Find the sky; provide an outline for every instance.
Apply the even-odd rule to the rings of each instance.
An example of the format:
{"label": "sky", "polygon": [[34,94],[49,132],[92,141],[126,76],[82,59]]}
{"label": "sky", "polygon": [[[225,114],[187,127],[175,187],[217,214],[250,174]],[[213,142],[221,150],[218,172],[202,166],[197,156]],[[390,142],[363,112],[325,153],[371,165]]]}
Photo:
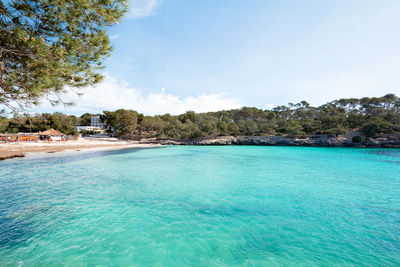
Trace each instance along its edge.
{"label": "sky", "polygon": [[179,114],[189,110],[199,112],[212,111],[250,106],[266,109],[291,102],[295,103],[305,100],[314,105],[319,105],[335,99],[352,97],[379,96],[389,93],[400,94],[400,0],[394,0],[279,0],[205,0],[199,1],[177,0],[129,0],[130,9],[123,21],[107,30],[115,50],[105,62],[104,81],[96,86],[82,89],[83,96],[67,95],[66,99],[75,100],[75,106],[67,108],[60,106],[53,108],[45,101],[38,107],[33,108],[31,112],[48,112],[59,111],[69,114],[93,113],[121,108],[132,109],[147,115],[162,114]]}

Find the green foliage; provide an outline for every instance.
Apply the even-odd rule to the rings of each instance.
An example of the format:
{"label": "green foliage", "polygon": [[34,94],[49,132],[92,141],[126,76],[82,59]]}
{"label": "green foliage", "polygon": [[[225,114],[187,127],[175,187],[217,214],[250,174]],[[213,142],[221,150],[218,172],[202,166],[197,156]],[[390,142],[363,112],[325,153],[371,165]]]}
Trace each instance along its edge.
{"label": "green foliage", "polygon": [[337,136],[345,133],[346,129],[344,128],[340,125],[337,126],[339,127],[329,128],[331,129],[326,129],[324,130],[324,134],[326,134],[330,136],[335,137]]}
{"label": "green foliage", "polygon": [[230,135],[237,136],[240,134],[240,130],[236,123],[232,122],[230,123],[229,123],[228,127],[228,131]]}
{"label": "green foliage", "polygon": [[208,135],[212,135],[214,132],[214,128],[215,130],[216,126],[214,122],[210,120],[203,120],[200,124],[200,130],[208,136]]}
{"label": "green foliage", "polygon": [[229,134],[228,123],[224,121],[219,121],[217,124],[217,129],[220,135],[227,135]]}
{"label": "green foliage", "polygon": [[136,131],[138,123],[138,114],[136,111],[122,109],[112,112],[108,111],[104,111],[104,116],[101,117],[105,125],[109,132],[113,132],[119,137],[129,137],[133,135]]}
{"label": "green foliage", "polygon": [[305,101],[295,104],[291,103],[287,106],[279,106],[271,110],[263,110],[251,107],[245,107],[238,109],[196,114],[192,110],[178,116],[165,115],[152,117],[144,116],[142,120],[138,122],[138,131],[142,134],[148,134],[152,136],[185,139],[223,135],[297,135],[326,134],[330,136],[337,136],[345,133],[347,129],[361,129],[367,134],[372,136],[378,133],[388,133],[399,131],[400,119],[400,99],[394,95],[390,94],[382,97],[357,99],[353,98],[333,101],[319,107],[313,107]]}
{"label": "green foliage", "polygon": [[0,132],[5,132],[7,129],[9,125],[9,123],[8,119],[4,117],[0,117]]}
{"label": "green foliage", "polygon": [[162,130],[166,123],[163,119],[158,116],[153,117],[149,116],[144,116],[140,124],[140,130],[144,132],[151,132],[149,133],[159,132]]}
{"label": "green foliage", "polygon": [[36,114],[32,116],[28,114],[22,115],[15,115],[10,119],[4,118],[0,118],[0,132],[14,133],[21,132],[35,132],[44,131],[52,128],[62,132],[68,135],[78,135],[76,127],[77,117],[72,115],[69,116],[61,113],[55,113],[51,114],[47,113],[41,114]]}
{"label": "green foliage", "polygon": [[283,128],[281,129],[280,129],[282,133],[290,135],[301,135],[306,133],[302,131],[302,126],[300,122],[295,120],[290,120],[285,123]]}
{"label": "green foliage", "polygon": [[[112,112],[105,111],[101,118],[106,125],[107,131],[119,137],[130,138],[140,136],[183,139],[229,135],[237,136],[242,135],[254,136],[259,135],[301,135],[324,134],[331,136],[337,136],[343,134],[350,129],[358,129],[368,136],[375,136],[379,134],[388,134],[400,131],[400,99],[392,94],[381,97],[354,99],[342,99],[330,102],[319,107],[313,107],[305,101],[287,106],[280,106],[270,110],[265,110],[248,107],[237,109],[214,112],[200,113],[189,111],[178,116],[167,114],[156,116],[145,116],[134,111],[121,109]],[[50,114],[45,113],[32,115],[16,116],[10,119],[0,117],[0,130],[9,132],[28,131],[36,132],[52,128],[68,133],[73,133],[74,125],[89,125],[92,114],[86,113],[79,117],[69,116],[59,113]]]}
{"label": "green foliage", "polygon": [[378,117],[374,117],[363,125],[362,129],[361,129],[364,134],[368,136],[373,136],[380,133],[393,133],[396,126],[387,121],[382,118]]}
{"label": "green foliage", "polygon": [[12,109],[18,108],[12,103],[17,103],[19,108],[38,103],[41,97],[46,96],[53,105],[62,102],[58,95],[70,88],[78,88],[99,82],[102,77],[99,72],[102,68],[104,58],[108,56],[112,49],[107,33],[106,28],[119,21],[127,9],[127,0],[77,0],[71,1],[49,0],[14,0],[12,1],[0,1],[0,103]]}
{"label": "green foliage", "polygon": [[355,143],[361,143],[362,139],[362,137],[360,136],[353,136],[352,138],[352,142]]}
{"label": "green foliage", "polygon": [[239,127],[239,130],[242,135],[257,135],[258,133],[258,127],[256,122],[252,120],[246,120],[242,119],[237,122],[237,126]]}
{"label": "green foliage", "polygon": [[91,124],[91,117],[96,115],[88,113],[87,113],[85,113],[79,117],[79,124],[77,125],[82,126],[90,126]]}

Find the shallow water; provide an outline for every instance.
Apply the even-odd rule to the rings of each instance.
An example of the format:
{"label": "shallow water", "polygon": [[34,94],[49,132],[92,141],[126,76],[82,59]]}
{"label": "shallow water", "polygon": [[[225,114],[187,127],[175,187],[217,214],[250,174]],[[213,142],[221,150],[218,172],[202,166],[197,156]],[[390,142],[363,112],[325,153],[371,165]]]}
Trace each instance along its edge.
{"label": "shallow water", "polygon": [[16,159],[0,162],[0,266],[64,265],[75,266],[85,265],[144,266],[225,266],[324,265],[400,265],[400,150],[376,149],[276,147],[246,146],[178,146],[148,149],[85,153],[52,158]]}

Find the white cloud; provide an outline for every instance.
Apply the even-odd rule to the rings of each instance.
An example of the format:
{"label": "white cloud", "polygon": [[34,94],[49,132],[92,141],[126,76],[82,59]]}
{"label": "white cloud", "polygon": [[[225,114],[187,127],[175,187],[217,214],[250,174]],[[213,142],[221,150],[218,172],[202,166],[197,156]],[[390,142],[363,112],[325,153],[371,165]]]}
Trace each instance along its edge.
{"label": "white cloud", "polygon": [[112,40],[115,39],[119,38],[120,35],[119,34],[116,34],[112,35],[108,38]]}
{"label": "white cloud", "polygon": [[154,15],[154,12],[156,8],[157,8],[159,4],[159,0],[131,0],[129,3],[130,9],[128,14],[128,18],[139,18],[146,17]]}
{"label": "white cloud", "polygon": [[79,114],[86,112],[96,113],[106,110],[115,110],[120,108],[131,109],[147,115],[163,114],[168,113],[175,115],[183,113],[189,110],[200,112],[215,111],[227,109],[240,108],[242,105],[234,98],[230,98],[225,95],[220,93],[212,94],[202,94],[195,96],[190,96],[182,97],[168,93],[164,87],[159,92],[146,93],[141,90],[131,87],[127,82],[118,80],[110,76],[106,75],[105,79],[99,84],[93,87],[89,87],[81,90],[83,95],[79,97],[75,95],[69,94],[62,97],[65,100],[74,100],[75,106],[65,108],[62,106],[52,108],[50,104],[45,102],[36,110],[31,112],[49,112],[58,111]]}

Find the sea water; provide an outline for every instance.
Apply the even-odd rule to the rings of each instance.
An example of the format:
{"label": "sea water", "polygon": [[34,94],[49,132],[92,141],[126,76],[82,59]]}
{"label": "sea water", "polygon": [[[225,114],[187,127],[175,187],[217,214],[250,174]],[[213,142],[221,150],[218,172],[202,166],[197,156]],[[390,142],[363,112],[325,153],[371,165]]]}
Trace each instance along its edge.
{"label": "sea water", "polygon": [[170,146],[151,149],[82,153],[42,158],[12,159],[0,163],[0,266],[52,266],[56,265],[79,266],[304,266],[359,265],[391,266],[400,265],[400,150],[379,149],[326,148],[238,146]]}

